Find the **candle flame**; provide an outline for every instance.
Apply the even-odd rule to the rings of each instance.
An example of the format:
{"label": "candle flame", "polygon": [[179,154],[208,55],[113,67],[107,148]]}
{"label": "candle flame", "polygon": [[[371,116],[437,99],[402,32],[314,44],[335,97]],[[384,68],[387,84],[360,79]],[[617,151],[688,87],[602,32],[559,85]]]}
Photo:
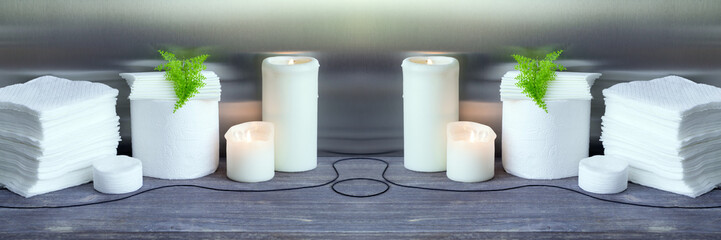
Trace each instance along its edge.
{"label": "candle flame", "polygon": [[295,60],[293,59],[289,59],[288,64],[289,65],[294,65],[295,64]]}
{"label": "candle flame", "polygon": [[429,57],[426,61],[426,64],[431,65],[433,64],[433,62]]}

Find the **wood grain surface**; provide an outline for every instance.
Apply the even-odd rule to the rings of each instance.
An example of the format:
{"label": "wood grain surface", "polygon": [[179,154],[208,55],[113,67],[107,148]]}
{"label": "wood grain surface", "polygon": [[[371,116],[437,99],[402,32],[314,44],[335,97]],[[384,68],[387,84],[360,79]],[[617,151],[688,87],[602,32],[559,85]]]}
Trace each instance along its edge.
{"label": "wood grain surface", "polygon": [[[76,208],[19,210],[0,209],[0,238],[80,239],[106,238],[111,239],[186,239],[190,238],[219,239],[241,238],[250,239],[355,239],[364,238],[423,239],[536,238],[540,239],[705,238],[721,236],[721,209],[690,210],[645,208],[608,203],[560,189],[533,187],[500,192],[472,193],[440,192],[405,188],[392,185],[385,194],[368,198],[352,198],[335,193],[329,184],[318,188],[278,192],[252,193],[221,192],[189,187],[168,188],[150,192],[117,202]],[[267,189],[303,186],[328,182],[336,176],[331,164],[340,157],[319,158],[319,168],[305,173],[276,173],[274,180],[254,184],[233,182],[225,176],[224,163],[215,174],[199,179],[174,181],[146,178],[142,190],[171,184],[190,184],[229,189]],[[403,169],[402,158],[384,158],[391,164],[386,176],[392,181],[408,185],[454,189],[490,189],[529,184],[551,184],[579,190],[576,178],[546,181],[524,180],[505,173],[498,160],[495,179],[481,183],[459,183],[448,180],[443,173],[418,173]],[[21,206],[65,205],[114,199],[125,195],[105,195],[94,191],[91,183],[27,199],[6,191],[0,191],[0,205]],[[721,205],[721,191],[713,191],[695,199],[629,183],[629,189],[621,194],[600,196],[609,199],[647,204],[697,206]],[[357,177],[379,179],[385,166],[382,162],[357,159],[338,163],[339,180]],[[350,181],[336,185],[336,190],[354,194],[367,194],[383,190],[385,185],[371,181]]]}

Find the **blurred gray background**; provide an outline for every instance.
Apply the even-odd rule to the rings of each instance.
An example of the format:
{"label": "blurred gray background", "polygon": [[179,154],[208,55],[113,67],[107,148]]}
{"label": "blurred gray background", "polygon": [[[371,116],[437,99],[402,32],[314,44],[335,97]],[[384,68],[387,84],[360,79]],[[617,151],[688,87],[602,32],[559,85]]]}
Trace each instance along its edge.
{"label": "blurred gray background", "polygon": [[[402,89],[401,60],[412,55],[449,55],[458,58],[461,64],[461,119],[488,124],[500,135],[501,107],[498,91],[502,74],[513,66],[510,54],[542,55],[554,49],[565,49],[562,63],[571,71],[599,72],[604,74],[593,87],[591,153],[597,154],[603,151],[599,142],[600,120],[604,109],[601,90],[619,82],[650,79],[673,74],[721,87],[721,1],[497,1],[349,0],[343,1],[277,0],[207,1],[0,1],[0,87],[23,82],[42,75],[50,74],[71,79],[101,82],[121,90],[117,109],[121,119],[121,154],[130,154],[129,89],[117,74],[123,72],[150,71],[160,62],[156,49],[170,50],[182,55],[211,54],[209,69],[220,75],[223,92],[220,107],[221,135],[233,124],[260,119],[260,63],[264,57],[288,54],[314,56],[320,61],[319,146],[320,155],[373,153],[391,156],[402,156]],[[224,141],[220,150],[224,155]]]}

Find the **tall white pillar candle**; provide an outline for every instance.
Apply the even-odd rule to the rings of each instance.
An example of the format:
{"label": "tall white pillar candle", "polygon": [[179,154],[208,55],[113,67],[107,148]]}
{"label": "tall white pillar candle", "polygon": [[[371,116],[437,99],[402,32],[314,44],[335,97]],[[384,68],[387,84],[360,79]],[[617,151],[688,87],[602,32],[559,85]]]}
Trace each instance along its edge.
{"label": "tall white pillar candle", "polygon": [[266,122],[253,121],[236,125],[232,127],[226,132],[225,136],[227,143],[227,175],[230,179],[241,182],[260,182],[269,180],[274,177],[274,129],[272,123]]}
{"label": "tall white pillar candle", "polygon": [[494,131],[489,127],[485,125],[473,122],[462,121],[449,123],[447,127],[447,177],[452,180],[462,182],[479,182],[488,180],[493,178],[495,167],[494,142],[496,135]]}
{"label": "tall white pillar candle", "polygon": [[436,172],[446,170],[446,127],[448,123],[458,121],[459,111],[459,82],[458,78],[459,70],[459,63],[454,57],[432,56],[430,57],[414,57],[406,58],[401,65],[403,69],[403,100],[404,122],[404,166],[410,170],[424,172]]}
{"label": "tall white pillar candle", "polygon": [[264,121],[273,123],[275,130],[275,170],[285,172],[298,172],[312,170],[317,166],[317,133],[318,73],[319,63],[315,58],[295,56],[280,56],[266,58],[262,64],[262,117]]}

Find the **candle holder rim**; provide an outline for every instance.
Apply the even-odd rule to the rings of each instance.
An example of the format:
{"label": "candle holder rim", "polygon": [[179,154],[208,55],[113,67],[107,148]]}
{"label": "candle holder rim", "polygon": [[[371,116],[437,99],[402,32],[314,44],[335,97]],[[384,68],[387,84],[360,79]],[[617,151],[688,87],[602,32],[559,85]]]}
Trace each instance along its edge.
{"label": "candle holder rim", "polygon": [[260,121],[250,121],[246,122],[234,125],[229,128],[224,135],[224,138],[228,141],[237,141],[233,135],[231,134],[237,131],[241,131],[245,129],[251,128],[253,126],[257,125],[261,125],[261,127],[267,127],[269,128],[268,132],[264,133],[269,136],[269,141],[272,141],[274,134],[275,128],[274,130],[274,125],[272,122]]}
{"label": "candle holder rim", "polygon": [[[444,67],[451,66],[459,64],[457,59],[453,57],[447,56],[412,56],[404,59],[401,65],[403,67],[417,66],[440,67]],[[427,59],[431,59],[433,62],[433,64],[420,63],[416,61],[420,59],[424,63]]]}
{"label": "candle holder rim", "polygon": [[[291,56],[284,55],[280,56],[274,56],[265,58],[262,63],[264,65],[271,65],[276,67],[291,68],[295,69],[303,67],[318,67],[320,66],[319,62],[316,58],[308,56]],[[288,64],[289,59],[300,59],[309,60],[306,62],[292,64]]]}
{"label": "candle holder rim", "polygon": [[447,125],[447,133],[449,140],[452,140],[451,136],[454,135],[454,129],[464,126],[469,126],[472,128],[477,129],[480,131],[486,130],[487,133],[491,136],[488,141],[488,142],[493,141],[497,138],[497,134],[495,132],[490,126],[483,124],[475,122],[469,121],[456,121],[454,122],[449,122]]}

